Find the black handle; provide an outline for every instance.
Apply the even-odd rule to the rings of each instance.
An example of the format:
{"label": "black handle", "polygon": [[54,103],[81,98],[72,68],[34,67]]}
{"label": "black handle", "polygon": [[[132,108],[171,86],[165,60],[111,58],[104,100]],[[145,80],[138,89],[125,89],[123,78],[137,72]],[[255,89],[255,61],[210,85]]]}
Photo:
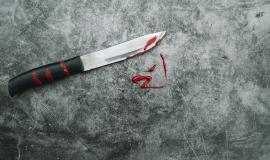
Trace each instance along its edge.
{"label": "black handle", "polygon": [[83,67],[82,62],[79,56],[75,57],[67,60],[54,63],[45,65],[31,70],[21,74],[9,80],[8,85],[9,94],[13,97],[16,93],[21,92],[25,90],[33,87],[38,86],[58,80],[70,75],[81,72],[83,72]]}

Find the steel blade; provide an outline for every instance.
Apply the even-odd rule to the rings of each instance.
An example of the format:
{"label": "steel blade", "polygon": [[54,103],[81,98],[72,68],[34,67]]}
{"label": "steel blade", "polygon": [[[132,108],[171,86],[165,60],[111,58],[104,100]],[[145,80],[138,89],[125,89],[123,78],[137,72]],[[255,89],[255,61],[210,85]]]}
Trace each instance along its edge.
{"label": "steel blade", "polygon": [[140,52],[145,52],[156,46],[164,36],[166,32],[164,31],[162,32],[154,33],[139,37],[135,39],[119,44],[106,49],[91,53],[84,55],[80,57],[82,61],[84,67],[84,71],[90,70],[96,68],[127,59],[130,56]]}

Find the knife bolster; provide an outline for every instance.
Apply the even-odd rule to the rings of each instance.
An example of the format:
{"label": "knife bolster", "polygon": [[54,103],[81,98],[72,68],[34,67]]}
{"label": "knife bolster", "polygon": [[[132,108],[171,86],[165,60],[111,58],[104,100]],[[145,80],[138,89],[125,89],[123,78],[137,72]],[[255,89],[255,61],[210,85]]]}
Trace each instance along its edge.
{"label": "knife bolster", "polygon": [[30,70],[19,75],[9,80],[8,85],[8,90],[11,97],[15,96],[14,95],[27,89],[53,82],[64,78],[70,75],[78,73],[83,72],[83,67],[82,62],[80,56],[78,56],[67,60],[49,64]]}

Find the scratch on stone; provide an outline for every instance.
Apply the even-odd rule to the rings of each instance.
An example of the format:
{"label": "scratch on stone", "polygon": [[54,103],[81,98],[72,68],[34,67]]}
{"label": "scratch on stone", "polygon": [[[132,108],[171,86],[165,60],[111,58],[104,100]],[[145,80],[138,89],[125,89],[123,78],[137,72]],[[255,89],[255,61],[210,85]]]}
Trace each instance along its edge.
{"label": "scratch on stone", "polygon": [[203,142],[203,146],[206,157],[208,157],[207,150],[205,145],[205,141],[202,135],[201,134],[201,138]]}
{"label": "scratch on stone", "polygon": [[199,159],[197,154],[192,146],[192,145],[187,138],[185,134],[186,126],[185,121],[183,127],[184,128],[183,133],[183,135],[185,139],[186,140],[189,147],[191,149],[197,160],[201,160]]}
{"label": "scratch on stone", "polygon": [[17,160],[20,160],[21,156],[20,147],[21,141],[21,137],[18,137],[18,141],[16,146],[17,148]]}
{"label": "scratch on stone", "polygon": [[15,26],[16,24],[15,19],[15,15],[18,2],[18,0],[15,0],[14,4],[14,8],[12,12],[12,21]]}
{"label": "scratch on stone", "polygon": [[[20,99],[15,99],[17,100],[14,99],[10,99],[15,103],[21,104],[19,105],[21,106],[25,106],[26,103]],[[30,119],[34,121],[33,117],[27,112],[23,109],[21,111],[26,115],[28,115],[26,116],[30,118]]]}
{"label": "scratch on stone", "polygon": [[269,88],[270,80],[270,76],[268,76],[268,80],[267,87],[265,88]]}
{"label": "scratch on stone", "polygon": [[225,131],[225,135],[226,143],[226,159],[228,160],[228,144],[227,131]]}

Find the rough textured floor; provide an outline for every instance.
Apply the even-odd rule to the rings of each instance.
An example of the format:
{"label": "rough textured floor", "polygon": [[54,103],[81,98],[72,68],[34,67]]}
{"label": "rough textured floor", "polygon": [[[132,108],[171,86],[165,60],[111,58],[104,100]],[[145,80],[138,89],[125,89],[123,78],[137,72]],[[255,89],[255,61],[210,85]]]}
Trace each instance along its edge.
{"label": "rough textured floor", "polygon": [[[159,160],[269,160],[270,154],[270,12],[270,2],[266,0],[127,0],[10,0],[0,0],[0,160]],[[7,81],[19,73],[44,64],[99,50],[142,35],[165,30],[168,33],[160,45],[146,55],[84,73],[47,86],[30,90],[13,98],[9,97],[7,91]],[[152,84],[167,84],[166,88],[162,89],[143,90],[137,85],[131,83],[131,77],[146,69],[154,63],[159,63],[157,70],[151,74],[154,78]],[[164,78],[159,52],[163,52],[168,64],[168,80]]]}

